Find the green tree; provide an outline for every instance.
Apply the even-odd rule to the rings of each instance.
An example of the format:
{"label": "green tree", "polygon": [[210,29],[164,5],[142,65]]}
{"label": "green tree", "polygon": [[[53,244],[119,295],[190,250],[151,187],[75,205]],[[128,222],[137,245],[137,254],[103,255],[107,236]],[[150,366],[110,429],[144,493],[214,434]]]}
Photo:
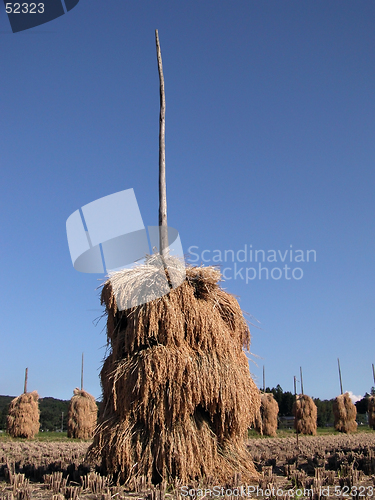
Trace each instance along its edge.
{"label": "green tree", "polygon": [[292,416],[293,414],[293,405],[295,401],[295,395],[293,394],[289,391],[288,391],[283,394],[283,396],[281,405],[279,408],[280,414],[286,416]]}
{"label": "green tree", "polygon": [[8,407],[4,407],[0,413],[0,429],[2,430],[6,430],[6,422],[8,411]]}
{"label": "green tree", "polygon": [[323,401],[318,398],[314,398],[314,402],[317,407],[317,423],[318,427],[325,427],[328,425],[333,424],[334,420],[333,411],[333,400],[323,400]]}
{"label": "green tree", "polygon": [[368,399],[369,395],[370,394],[366,393],[363,398],[355,403],[355,405],[357,409],[357,413],[359,414],[363,414],[367,413],[368,409]]}
{"label": "green tree", "polygon": [[2,430],[6,430],[6,421],[8,413],[10,403],[14,398],[10,396],[0,396],[0,429]]}
{"label": "green tree", "polygon": [[271,389],[267,388],[266,391],[272,393],[279,406],[279,416],[292,416],[292,410],[295,399],[295,397],[290,391],[284,392],[279,383],[276,387]]}
{"label": "green tree", "polygon": [[275,387],[277,388],[268,389],[267,387],[266,392],[272,393],[275,399],[279,405],[280,406],[283,396],[283,391],[280,385],[279,384]]}

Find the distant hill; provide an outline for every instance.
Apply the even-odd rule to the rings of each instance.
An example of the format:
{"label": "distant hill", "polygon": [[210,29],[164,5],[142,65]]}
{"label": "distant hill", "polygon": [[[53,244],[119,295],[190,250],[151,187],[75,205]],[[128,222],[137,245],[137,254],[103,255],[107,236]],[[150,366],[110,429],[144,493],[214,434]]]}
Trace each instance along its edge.
{"label": "distant hill", "polygon": [[[62,413],[63,415],[63,430],[66,431],[67,425],[67,414],[69,405],[69,401],[61,400],[50,397],[46,397],[39,400],[40,416],[40,429],[46,431],[53,431],[61,429],[62,421]],[[14,397],[12,396],[0,396],[0,430],[6,430],[6,419],[9,405]]]}

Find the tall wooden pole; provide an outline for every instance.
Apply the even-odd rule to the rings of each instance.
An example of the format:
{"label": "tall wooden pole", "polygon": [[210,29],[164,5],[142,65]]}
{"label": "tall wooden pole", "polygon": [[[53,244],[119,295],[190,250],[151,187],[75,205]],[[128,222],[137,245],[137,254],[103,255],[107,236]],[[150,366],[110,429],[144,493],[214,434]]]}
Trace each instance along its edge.
{"label": "tall wooden pole", "polygon": [[163,257],[167,254],[168,242],[167,215],[166,183],[165,164],[165,111],[166,107],[165,98],[164,80],[160,45],[159,41],[158,30],[155,30],[156,45],[160,88],[160,106],[159,129],[159,244],[160,248],[159,249],[160,253]]}
{"label": "tall wooden pole", "polygon": [[374,364],[372,364],[373,377],[374,381],[374,387],[375,385],[375,371]]}
{"label": "tall wooden pole", "polygon": [[83,379],[84,363],[84,353],[82,353],[81,370],[81,390],[83,390]]}
{"label": "tall wooden pole", "polygon": [[25,369],[25,375],[24,388],[24,392],[25,394],[27,393],[27,389],[28,373],[28,368]]}
{"label": "tall wooden pole", "polygon": [[343,389],[341,373],[340,363],[339,358],[337,358],[338,364],[339,377],[340,385],[340,389],[341,393],[339,394],[343,394]]}
{"label": "tall wooden pole", "polygon": [[300,367],[300,371],[301,387],[301,392],[302,396],[304,394],[303,383],[302,368],[303,367]]}
{"label": "tall wooden pole", "polygon": [[265,392],[265,367],[263,364],[263,392]]}

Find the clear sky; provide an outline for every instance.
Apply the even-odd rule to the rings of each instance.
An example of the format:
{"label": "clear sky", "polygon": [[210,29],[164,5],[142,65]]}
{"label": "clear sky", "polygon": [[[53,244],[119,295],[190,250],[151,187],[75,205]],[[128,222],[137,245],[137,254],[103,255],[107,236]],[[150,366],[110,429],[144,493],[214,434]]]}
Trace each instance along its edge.
{"label": "clear sky", "polygon": [[[100,396],[99,372],[106,350],[105,321],[94,322],[102,313],[97,288],[104,276],[79,273],[72,267],[64,225],[70,214],[90,201],[133,187],[146,225],[156,225],[158,220],[158,145],[159,93],[154,31],[158,28],[163,58],[167,105],[166,123],[168,224],[178,229],[184,249],[194,261],[210,264],[222,254],[226,289],[239,296],[241,307],[253,316],[251,370],[260,387],[265,364],[267,385],[293,391],[293,377],[303,368],[305,394],[327,399],[339,394],[337,356],[341,363],[344,389],[361,396],[373,386],[371,364],[375,362],[375,249],[374,228],[375,156],[375,4],[371,1],[271,0],[175,1],[81,0],[72,11],[50,23],[13,35],[2,4],[0,14],[0,124],[0,174],[2,290],[1,301],[0,394],[18,395],[23,389],[24,368],[29,367],[29,390],[38,390],[40,395],[68,399],[80,381],[80,352],[85,351],[85,388],[96,397]],[[259,264],[265,269],[259,278]]]}

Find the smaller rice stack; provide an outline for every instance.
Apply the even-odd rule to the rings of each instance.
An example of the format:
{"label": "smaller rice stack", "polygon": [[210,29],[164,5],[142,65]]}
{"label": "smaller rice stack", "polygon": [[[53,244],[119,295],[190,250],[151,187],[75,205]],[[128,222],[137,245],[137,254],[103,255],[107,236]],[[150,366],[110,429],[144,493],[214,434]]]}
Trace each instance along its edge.
{"label": "smaller rice stack", "polygon": [[369,396],[368,401],[368,411],[369,425],[374,431],[375,429],[375,396]]}
{"label": "smaller rice stack", "polygon": [[357,431],[357,424],[356,419],[357,411],[355,406],[351,400],[349,393],[345,393],[336,397],[333,403],[333,411],[335,420],[334,424],[337,431],[345,433],[351,433]]}
{"label": "smaller rice stack", "polygon": [[306,395],[300,395],[297,396],[296,400],[293,406],[294,422],[294,427],[298,433],[308,435],[316,435],[317,431],[317,408],[312,398]]}
{"label": "smaller rice stack", "polygon": [[279,408],[278,404],[274,398],[273,393],[264,393],[261,395],[261,399],[260,414],[256,426],[258,431],[262,435],[274,437],[277,435],[278,418]]}
{"label": "smaller rice stack", "polygon": [[16,437],[29,439],[34,438],[39,431],[39,417],[40,415],[38,402],[39,396],[36,390],[29,393],[24,393],[11,401],[7,418],[7,431],[11,437]]}
{"label": "smaller rice stack", "polygon": [[84,439],[92,438],[97,422],[97,405],[94,397],[85,391],[77,388],[73,390],[74,394],[70,401],[68,415],[67,434],[69,438]]}

